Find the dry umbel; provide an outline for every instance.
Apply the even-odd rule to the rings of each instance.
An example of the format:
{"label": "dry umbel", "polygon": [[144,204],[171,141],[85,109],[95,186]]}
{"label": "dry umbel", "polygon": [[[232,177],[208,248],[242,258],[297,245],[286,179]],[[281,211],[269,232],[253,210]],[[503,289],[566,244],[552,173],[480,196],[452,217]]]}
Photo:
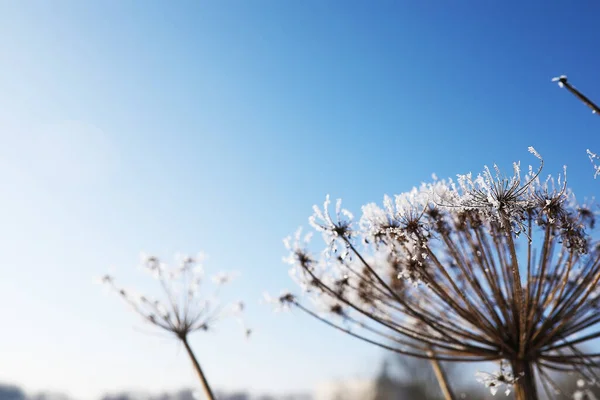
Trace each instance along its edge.
{"label": "dry umbel", "polygon": [[[216,398],[195,354],[189,344],[189,335],[195,331],[209,331],[217,321],[227,317],[233,317],[237,319],[244,325],[240,315],[245,305],[241,301],[227,306],[220,303],[217,296],[219,287],[229,282],[233,278],[231,274],[221,273],[211,278],[216,288],[210,296],[200,290],[205,284],[205,276],[202,264],[203,258],[202,253],[196,257],[178,256],[178,265],[170,266],[161,262],[159,258],[142,254],[142,267],[158,281],[162,292],[162,300],[152,298],[118,286],[112,276],[106,275],[102,278],[102,282],[118,293],[129,306],[146,321],[158,328],[175,336],[183,344],[197,374],[201,382],[205,396],[211,400]],[[251,331],[244,327],[247,336]]]}
{"label": "dry umbel", "polygon": [[[458,176],[458,180],[437,180],[392,198],[385,196],[383,206],[366,204],[358,224],[349,211],[343,210],[339,199],[332,216],[328,197],[322,209],[315,206],[310,224],[324,236],[325,248],[318,256],[309,251],[310,234],[302,238],[301,231],[284,241],[291,253],[285,260],[293,265],[291,273],[304,290],[303,298],[286,292],[277,299],[279,303],[300,309],[331,326],[354,337],[385,349],[409,356],[430,359],[439,370],[438,361],[476,362],[497,361],[503,366],[497,374],[480,374],[480,380],[495,392],[500,385],[506,393],[513,391],[517,400],[534,400],[540,397],[539,388],[550,398],[561,392],[554,379],[555,373],[573,372],[590,382],[598,381],[597,361],[600,354],[582,350],[581,345],[600,336],[599,313],[600,250],[591,234],[595,223],[595,214],[588,205],[578,203],[566,184],[566,175],[541,180],[542,157],[531,147],[530,151],[539,161],[539,167],[532,168],[522,177],[519,163],[514,163],[514,174],[506,178],[496,166],[475,177],[470,174]],[[454,398],[449,384],[442,373],[437,376],[447,399]],[[306,306],[306,297],[314,305]]]}

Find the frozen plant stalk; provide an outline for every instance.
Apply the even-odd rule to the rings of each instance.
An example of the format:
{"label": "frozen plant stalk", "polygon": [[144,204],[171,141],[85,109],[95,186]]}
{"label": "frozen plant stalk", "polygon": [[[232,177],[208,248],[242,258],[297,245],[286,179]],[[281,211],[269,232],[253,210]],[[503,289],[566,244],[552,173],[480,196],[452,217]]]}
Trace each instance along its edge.
{"label": "frozen plant stalk", "polygon": [[562,75],[552,79],[553,82],[557,82],[558,86],[562,88],[565,88],[575,96],[582,102],[591,109],[594,114],[600,115],[600,108],[592,101],[586,96],[573,86],[568,80],[566,75]]}
{"label": "frozen plant stalk", "polygon": [[[564,88],[568,90],[587,106],[591,109],[594,114],[600,115],[600,109],[597,105],[568,82],[566,74],[561,76],[553,78],[552,81],[557,83],[559,87]],[[594,168],[594,178],[595,180],[600,173],[600,166],[596,162],[598,155],[587,149],[587,154]]]}
{"label": "frozen plant stalk", "polygon": [[[163,296],[162,300],[153,299],[147,296],[136,294],[132,291],[117,286],[113,277],[109,275],[103,277],[102,282],[108,285],[145,320],[155,326],[174,335],[183,344],[196,372],[201,382],[206,397],[210,400],[214,400],[215,397],[207,379],[188,341],[189,335],[197,331],[207,331],[219,320],[226,317],[234,317],[244,324],[240,317],[244,307],[243,303],[239,302],[226,307],[220,304],[216,297],[216,291],[212,296],[200,298],[200,287],[204,282],[204,272],[201,262],[203,257],[179,257],[179,264],[173,268],[161,262],[157,257],[142,255],[142,262],[144,269],[150,273],[159,283]],[[231,275],[222,273],[212,278],[214,283],[218,287],[231,281]],[[250,330],[246,329],[246,335],[250,335]]]}

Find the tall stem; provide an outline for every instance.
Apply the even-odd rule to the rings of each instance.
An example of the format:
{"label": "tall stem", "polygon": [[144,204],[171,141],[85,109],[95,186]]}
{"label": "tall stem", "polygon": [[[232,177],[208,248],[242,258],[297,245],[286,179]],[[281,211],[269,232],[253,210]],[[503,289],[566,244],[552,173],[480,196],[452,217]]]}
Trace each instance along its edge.
{"label": "tall stem", "polygon": [[536,386],[536,382],[531,363],[523,360],[516,360],[512,362],[513,375],[518,378],[515,383],[515,400],[537,400],[538,396]]}
{"label": "tall stem", "polygon": [[205,376],[202,369],[195,356],[188,342],[186,337],[182,337],[184,338],[180,338],[183,343],[197,373],[202,383],[205,395],[208,400],[215,400],[215,397]]}
{"label": "tall stem", "polygon": [[454,400],[455,398],[452,393],[445,373],[441,367],[438,360],[432,358],[431,363],[437,379],[445,400]]}

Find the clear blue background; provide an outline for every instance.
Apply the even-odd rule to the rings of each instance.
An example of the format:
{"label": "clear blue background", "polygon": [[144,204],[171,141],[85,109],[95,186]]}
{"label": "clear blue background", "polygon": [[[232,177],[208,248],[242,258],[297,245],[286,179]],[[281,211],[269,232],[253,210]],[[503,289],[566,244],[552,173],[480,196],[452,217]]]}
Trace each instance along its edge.
{"label": "clear blue background", "polygon": [[119,280],[148,291],[153,283],[134,268],[140,249],[169,258],[173,252],[206,250],[212,270],[237,269],[242,277],[229,288],[231,296],[249,301],[247,318],[257,334],[248,342],[233,323],[220,325],[213,334],[197,334],[193,343],[210,379],[221,388],[278,391],[310,389],[329,379],[369,377],[377,372],[381,353],[299,315],[275,315],[259,302],[262,292],[294,287],[280,258],[285,252],[280,240],[306,222],[314,203],[321,203],[326,194],[343,198],[347,207],[360,215],[360,205],[406,190],[435,174],[442,178],[480,169],[495,162],[508,169],[512,161],[535,162],[526,149],[533,144],[546,160],[546,173],[557,173],[567,163],[570,182],[579,197],[594,195],[598,188],[585,149],[600,151],[600,119],[549,79],[563,73],[589,96],[600,102],[599,6],[596,2],[390,1],[17,1],[1,0],[0,5],[0,295],[2,314],[0,379],[21,384],[30,390],[47,389],[66,390],[78,398],[90,399],[107,390],[129,389],[161,390],[196,384],[183,350],[165,336],[158,336],[91,281],[112,267]]}

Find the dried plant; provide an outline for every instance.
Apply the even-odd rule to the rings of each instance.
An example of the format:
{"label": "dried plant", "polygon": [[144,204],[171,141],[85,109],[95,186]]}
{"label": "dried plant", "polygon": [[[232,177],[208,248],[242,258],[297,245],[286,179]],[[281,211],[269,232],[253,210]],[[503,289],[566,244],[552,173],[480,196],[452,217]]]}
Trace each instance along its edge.
{"label": "dried plant", "polygon": [[552,81],[557,83],[560,88],[565,88],[574,95],[582,102],[591,109],[594,114],[600,115],[600,108],[596,104],[583,94],[571,84],[568,80],[566,75],[561,75],[561,76],[553,78]]}
{"label": "dried plant", "polygon": [[[514,390],[516,400],[538,400],[538,385],[550,399],[560,390],[553,379],[554,372],[576,372],[589,382],[598,380],[597,361],[600,354],[580,350],[580,345],[600,336],[598,311],[600,296],[597,286],[600,276],[600,248],[591,236],[596,216],[589,206],[578,204],[566,184],[566,172],[555,179],[540,179],[543,161],[534,148],[529,151],[540,160],[539,168],[531,168],[522,178],[519,163],[514,163],[514,175],[505,178],[496,166],[475,177],[470,174],[458,176],[457,180],[437,180],[392,198],[385,196],[382,207],[372,203],[362,207],[362,216],[357,223],[350,212],[343,209],[339,199],[332,216],[328,196],[322,209],[315,206],[310,223],[324,237],[325,249],[316,255],[309,250],[310,233],[303,238],[301,231],[284,241],[291,254],[284,260],[292,265],[291,274],[305,292],[303,298],[286,291],[276,299],[277,303],[302,310],[326,324],[363,341],[400,354],[436,361],[478,362],[495,361],[501,364],[501,372],[479,376],[494,392],[501,385],[504,391]],[[443,374],[438,377],[448,399],[454,398]]]}
{"label": "dried plant", "polygon": [[[559,87],[564,88],[568,90],[587,106],[591,109],[593,114],[600,115],[600,108],[592,101],[586,96],[568,82],[566,74],[552,79],[553,82],[557,82]],[[589,149],[587,149],[587,154],[593,166],[595,172],[594,175],[595,180],[600,174],[600,165],[597,164],[597,162],[600,158],[597,154],[593,152]]]}
{"label": "dried plant", "polygon": [[[113,276],[105,275],[101,281],[112,289],[137,313],[146,321],[162,330],[174,335],[184,346],[201,381],[206,397],[211,400],[216,399],[201,367],[189,344],[188,338],[191,333],[198,331],[209,331],[218,320],[228,317],[236,317],[244,326],[240,316],[245,304],[239,302],[225,306],[218,301],[218,292],[220,287],[230,281],[234,277],[230,274],[223,273],[213,276],[212,280],[216,288],[211,296],[205,297],[199,297],[200,287],[206,280],[202,263],[204,257],[201,253],[198,257],[178,256],[178,265],[172,267],[163,263],[156,257],[142,254],[142,267],[148,272],[159,282],[163,296],[162,300],[154,299],[123,288],[116,285]],[[250,334],[250,330],[245,327],[246,336]]]}

